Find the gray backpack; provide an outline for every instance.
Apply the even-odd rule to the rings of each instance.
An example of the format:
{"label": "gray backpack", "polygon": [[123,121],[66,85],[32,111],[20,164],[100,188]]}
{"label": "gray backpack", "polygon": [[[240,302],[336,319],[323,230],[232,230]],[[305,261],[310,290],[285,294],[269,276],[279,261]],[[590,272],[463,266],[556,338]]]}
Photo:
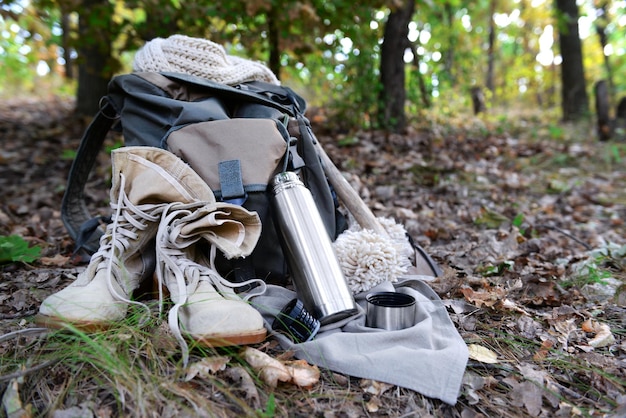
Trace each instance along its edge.
{"label": "gray backpack", "polygon": [[[186,74],[172,73],[138,72],[114,77],[110,83],[108,95],[103,100],[101,109],[85,132],[70,171],[62,206],[62,219],[78,250],[88,255],[97,251],[102,230],[98,228],[103,219],[90,216],[84,197],[85,185],[108,130],[122,131],[125,145],[159,147],[170,151],[188,163],[210,186],[218,200],[242,205],[249,210],[258,212],[263,226],[261,237],[251,256],[241,260],[230,260],[220,257],[217,264],[221,274],[236,282],[258,277],[272,283],[283,284],[288,276],[287,265],[273,221],[267,188],[270,178],[283,170],[296,171],[312,194],[332,241],[346,228],[345,218],[338,210],[338,202],[322,168],[309,121],[304,116],[306,102],[289,88],[258,81],[229,86]],[[419,249],[436,274],[441,270],[423,251]]]}

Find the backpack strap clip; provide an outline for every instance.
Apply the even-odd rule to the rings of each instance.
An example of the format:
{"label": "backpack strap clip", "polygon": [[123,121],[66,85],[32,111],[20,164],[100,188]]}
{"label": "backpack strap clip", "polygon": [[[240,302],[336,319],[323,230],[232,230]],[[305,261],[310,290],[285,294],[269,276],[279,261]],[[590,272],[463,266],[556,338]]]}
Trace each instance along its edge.
{"label": "backpack strap clip", "polygon": [[294,137],[290,137],[288,145],[288,149],[289,161],[291,167],[293,171],[299,170],[306,165],[304,160],[299,154],[297,149],[298,139]]}

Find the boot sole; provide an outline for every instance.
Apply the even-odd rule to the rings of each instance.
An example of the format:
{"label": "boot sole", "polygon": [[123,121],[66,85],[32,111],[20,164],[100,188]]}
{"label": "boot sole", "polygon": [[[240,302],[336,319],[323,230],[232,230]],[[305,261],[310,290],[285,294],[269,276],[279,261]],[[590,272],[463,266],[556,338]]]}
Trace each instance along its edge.
{"label": "boot sole", "polygon": [[189,335],[189,337],[198,343],[206,347],[220,347],[244,345],[256,344],[262,342],[266,337],[268,331],[264,328],[247,334],[227,335],[220,335],[198,336]]}
{"label": "boot sole", "polygon": [[[261,342],[266,338],[267,330],[264,328],[247,334],[228,335],[196,336],[189,335],[193,340],[206,347],[220,347],[246,345],[256,344]],[[40,326],[52,329],[70,329],[74,328],[86,332],[95,332],[104,331],[112,327],[114,323],[106,322],[80,321],[73,321],[65,319],[38,314],[34,319],[35,323]]]}
{"label": "boot sole", "polygon": [[40,314],[37,314],[34,319],[35,323],[40,326],[53,329],[70,329],[74,328],[86,332],[94,332],[103,331],[109,329],[114,324],[106,322],[82,321],[75,321],[56,317],[52,317]]}

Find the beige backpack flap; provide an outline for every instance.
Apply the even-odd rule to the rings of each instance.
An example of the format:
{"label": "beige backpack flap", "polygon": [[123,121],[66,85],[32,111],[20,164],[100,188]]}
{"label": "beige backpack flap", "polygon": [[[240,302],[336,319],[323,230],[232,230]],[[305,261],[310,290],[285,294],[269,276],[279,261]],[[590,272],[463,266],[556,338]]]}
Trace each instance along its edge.
{"label": "beige backpack flap", "polygon": [[274,121],[269,119],[253,119],[244,118],[209,121],[192,124],[172,132],[167,140],[168,149],[185,161],[204,179],[218,197],[228,194],[224,188],[232,186],[234,182],[241,181],[247,191],[264,191],[272,177],[282,169],[280,163],[287,151],[287,143],[279,131]]}

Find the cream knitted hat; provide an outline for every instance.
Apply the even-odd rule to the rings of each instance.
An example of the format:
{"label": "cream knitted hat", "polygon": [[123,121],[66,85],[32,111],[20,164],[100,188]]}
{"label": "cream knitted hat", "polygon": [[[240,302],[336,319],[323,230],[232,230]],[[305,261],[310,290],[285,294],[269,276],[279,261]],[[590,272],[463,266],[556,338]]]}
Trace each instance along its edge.
{"label": "cream knitted hat", "polygon": [[174,35],[167,38],[156,38],[148,42],[136,53],[133,64],[133,71],[166,72],[173,72],[184,73],[205,78],[222,84],[233,85],[248,81],[263,81],[278,85],[280,83],[271,70],[261,63],[226,54],[224,48],[220,45],[205,39],[188,37],[183,35]]}

